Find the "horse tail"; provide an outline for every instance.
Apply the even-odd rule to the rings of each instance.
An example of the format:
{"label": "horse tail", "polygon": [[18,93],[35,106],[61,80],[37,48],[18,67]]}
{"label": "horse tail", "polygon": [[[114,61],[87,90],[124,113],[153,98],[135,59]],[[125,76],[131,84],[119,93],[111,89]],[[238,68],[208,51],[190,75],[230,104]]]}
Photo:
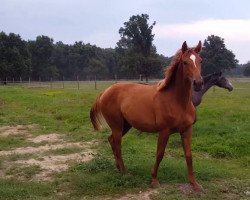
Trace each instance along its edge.
{"label": "horse tail", "polygon": [[100,97],[101,97],[103,93],[102,93],[98,95],[94,103],[91,108],[90,112],[90,116],[91,122],[95,130],[97,130],[97,131],[101,129],[102,122],[101,119],[103,118],[100,108]]}

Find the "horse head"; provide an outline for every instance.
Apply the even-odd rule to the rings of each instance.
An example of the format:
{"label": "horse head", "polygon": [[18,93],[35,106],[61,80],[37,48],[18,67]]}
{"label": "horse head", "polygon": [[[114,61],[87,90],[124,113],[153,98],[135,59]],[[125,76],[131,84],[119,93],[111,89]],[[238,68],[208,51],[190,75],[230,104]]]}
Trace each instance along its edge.
{"label": "horse head", "polygon": [[177,71],[181,71],[183,76],[184,77],[192,83],[194,88],[196,91],[200,91],[202,88],[203,84],[203,80],[201,74],[201,60],[202,60],[199,54],[202,48],[202,45],[200,40],[197,46],[193,48],[189,48],[187,45],[186,40],[182,45],[182,47],[176,54],[173,58],[169,66],[166,71],[165,75],[165,79],[161,80],[158,84],[157,88],[159,91],[163,89],[168,87],[172,83],[175,78]]}
{"label": "horse head", "polygon": [[185,41],[182,46],[182,52],[181,61],[183,68],[184,77],[187,77],[193,84],[194,90],[196,91],[200,91],[202,88],[203,84],[203,80],[201,74],[201,62],[202,60],[199,54],[202,48],[202,45],[200,40],[198,44],[196,47],[192,48],[188,48],[188,47]]}
{"label": "horse head", "polygon": [[219,76],[218,79],[215,84],[216,85],[219,87],[225,88],[229,90],[227,91],[232,91],[233,90],[233,86],[229,80],[223,76]]}

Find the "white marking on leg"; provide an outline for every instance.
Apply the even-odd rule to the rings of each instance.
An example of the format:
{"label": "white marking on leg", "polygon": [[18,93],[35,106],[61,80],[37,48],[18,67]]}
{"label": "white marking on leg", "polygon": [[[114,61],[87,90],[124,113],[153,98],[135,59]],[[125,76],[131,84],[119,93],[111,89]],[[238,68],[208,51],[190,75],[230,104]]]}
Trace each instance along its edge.
{"label": "white marking on leg", "polygon": [[196,58],[197,57],[193,54],[191,54],[190,58],[193,62],[195,66],[196,67],[197,67],[195,62]]}

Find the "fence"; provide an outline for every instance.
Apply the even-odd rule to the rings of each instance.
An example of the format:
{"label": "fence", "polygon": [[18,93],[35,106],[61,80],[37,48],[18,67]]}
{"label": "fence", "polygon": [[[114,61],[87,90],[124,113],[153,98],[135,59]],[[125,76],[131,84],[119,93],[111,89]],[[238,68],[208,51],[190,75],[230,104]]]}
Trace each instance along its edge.
{"label": "fence", "polygon": [[[90,81],[83,81],[78,79],[78,77],[77,76],[76,80],[68,81],[64,81],[63,79],[60,81],[56,80],[54,81],[51,77],[50,81],[42,81],[39,77],[39,80],[34,81],[29,78],[28,80],[23,80],[20,76],[20,80],[16,80],[13,78],[12,80],[10,79],[1,80],[1,85],[11,86],[12,85],[19,85],[24,87],[33,88],[62,89],[72,89],[79,90],[89,88],[95,89],[96,90],[103,89],[117,82],[121,82],[129,80],[122,79],[118,80],[116,76],[114,80],[99,80],[95,79]],[[150,84],[154,82],[156,82],[156,80],[144,81],[142,81],[140,76],[140,79],[136,80],[130,80],[128,81],[133,82],[145,84]]]}
{"label": "fence", "polygon": [[[76,80],[68,81],[63,81],[65,80],[59,81],[55,80],[55,82],[51,77],[50,81],[42,81],[40,78],[38,81],[30,80],[32,79],[25,80],[20,77],[19,80],[11,79],[0,80],[0,84],[9,86],[14,85],[19,85],[24,87],[33,88],[55,89],[68,89],[81,90],[85,89],[102,90],[113,84],[117,82],[127,81],[144,84],[152,84],[158,81],[157,79],[154,79],[147,82],[141,80],[141,76],[139,79],[135,80],[117,79],[117,77],[114,78],[116,79],[110,80],[97,80],[96,78],[90,81],[87,81],[79,80],[77,76]],[[250,83],[250,78],[236,77],[232,78],[232,77],[228,79],[232,80],[235,83],[242,83],[240,82]],[[237,88],[234,89],[243,89],[236,86]]]}

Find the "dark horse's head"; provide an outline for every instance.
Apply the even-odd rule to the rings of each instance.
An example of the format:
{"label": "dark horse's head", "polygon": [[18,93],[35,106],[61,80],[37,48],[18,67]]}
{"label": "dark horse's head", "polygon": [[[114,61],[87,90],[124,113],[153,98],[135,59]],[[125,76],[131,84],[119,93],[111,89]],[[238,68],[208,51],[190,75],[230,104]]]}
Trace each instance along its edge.
{"label": "dark horse's head", "polygon": [[201,74],[201,62],[202,60],[199,54],[202,48],[202,45],[200,40],[198,44],[195,48],[188,48],[186,42],[184,42],[181,49],[183,54],[182,53],[181,61],[183,64],[183,71],[186,77],[191,81],[192,81],[193,85],[195,91],[199,91],[202,89],[203,85],[203,80]]}
{"label": "dark horse's head", "polygon": [[223,76],[222,77],[222,72],[216,72],[218,73],[213,73],[213,75],[212,75],[214,79],[215,83],[215,85],[217,85],[219,87],[228,89],[228,91],[232,91],[233,90],[233,86],[230,81]]}

